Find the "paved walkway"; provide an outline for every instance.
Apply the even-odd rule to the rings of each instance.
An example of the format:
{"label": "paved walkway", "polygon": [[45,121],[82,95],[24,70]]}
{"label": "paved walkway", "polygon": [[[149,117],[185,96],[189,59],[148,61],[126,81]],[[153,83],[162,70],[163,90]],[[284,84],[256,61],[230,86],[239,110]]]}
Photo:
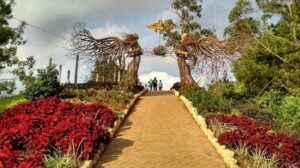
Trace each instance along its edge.
{"label": "paved walkway", "polygon": [[147,94],[141,98],[119,131],[117,135],[113,140],[95,167],[100,168],[178,168],[221,168],[226,166],[195,122],[192,117],[183,104],[176,96],[169,92],[155,93],[147,93]]}

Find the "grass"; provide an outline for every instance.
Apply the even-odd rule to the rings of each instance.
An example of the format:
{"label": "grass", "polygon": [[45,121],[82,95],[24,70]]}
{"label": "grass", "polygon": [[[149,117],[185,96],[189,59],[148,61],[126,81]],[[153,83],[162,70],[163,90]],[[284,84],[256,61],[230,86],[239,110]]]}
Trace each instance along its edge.
{"label": "grass", "polygon": [[213,120],[209,122],[208,127],[210,129],[211,129],[215,136],[216,137],[218,137],[223,133],[227,131],[231,131],[237,128],[237,127],[231,124],[225,123],[220,122],[215,120]]}
{"label": "grass", "polygon": [[79,168],[82,163],[80,158],[81,158],[82,153],[79,153],[80,146],[82,145],[83,139],[77,148],[76,150],[72,141],[72,145],[66,154],[62,155],[60,150],[56,150],[53,154],[54,155],[45,155],[44,164],[46,168]]}
{"label": "grass", "polygon": [[0,113],[4,112],[7,109],[20,103],[27,101],[22,94],[18,95],[5,98],[1,98],[0,101]]}
{"label": "grass", "polygon": [[235,151],[237,159],[239,162],[239,166],[242,168],[275,168],[279,167],[278,165],[278,161],[276,155],[270,156],[272,157],[267,157],[264,151],[257,149],[251,152],[245,145],[243,145],[236,149]]}
{"label": "grass", "polygon": [[77,159],[76,155],[75,155],[72,153],[68,153],[64,155],[60,155],[59,153],[55,153],[54,156],[45,156],[45,158],[44,163],[46,168],[75,168],[79,167],[80,163],[79,159]]}

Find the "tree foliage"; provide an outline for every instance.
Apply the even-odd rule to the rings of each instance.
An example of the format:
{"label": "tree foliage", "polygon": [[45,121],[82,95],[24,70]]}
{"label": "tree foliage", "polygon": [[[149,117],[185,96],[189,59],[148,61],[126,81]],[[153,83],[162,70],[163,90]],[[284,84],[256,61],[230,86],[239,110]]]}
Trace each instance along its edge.
{"label": "tree foliage", "polygon": [[[257,0],[256,3],[259,9],[263,14],[261,20],[256,20],[249,15],[250,8],[251,4],[249,0],[239,0],[229,16],[231,24],[225,31],[229,37],[229,39],[244,41],[244,43],[239,42],[243,48],[239,50],[241,56],[241,60],[237,61],[234,67],[235,75],[238,81],[244,83],[250,93],[254,95],[261,95],[264,91],[272,89],[278,89],[294,95],[300,95],[300,40],[299,36],[300,30],[300,19],[299,15],[300,7],[300,0],[291,0],[287,1],[275,0],[270,1],[266,0]],[[240,36],[244,32],[249,36]],[[277,17],[278,21],[274,22]]]}
{"label": "tree foliage", "polygon": [[174,20],[170,19],[166,21],[168,24],[172,24],[176,25],[176,29],[172,31],[167,31],[163,32],[164,38],[167,40],[166,45],[169,46],[173,46],[173,47],[177,46],[180,41],[180,36],[185,33],[192,33],[199,37],[201,35],[209,36],[214,34],[211,30],[202,28],[199,22],[199,20],[201,17],[202,6],[200,0],[173,0],[172,5],[171,4],[172,9],[178,17],[179,19],[178,23],[174,23]]}
{"label": "tree foliage", "polygon": [[17,46],[23,44],[25,42],[22,38],[23,29],[25,24],[25,23],[16,28],[14,28],[10,27],[8,20],[12,18],[12,5],[14,4],[14,0],[0,0],[0,70],[4,68],[8,65],[10,65],[17,62],[16,52],[17,50]]}
{"label": "tree foliage", "polygon": [[56,70],[56,66],[52,66],[45,69],[38,69],[38,74],[36,79],[35,82],[31,84],[26,86],[25,92],[24,94],[26,99],[30,100],[34,100],[44,98],[46,98],[50,96],[53,96],[57,94],[61,91],[60,82],[59,84],[58,76],[59,72]]}
{"label": "tree foliage", "polygon": [[17,76],[18,76],[20,81],[21,81],[24,86],[27,86],[31,84],[35,81],[34,73],[34,69],[33,68],[35,64],[35,60],[33,56],[26,58],[26,60],[24,61],[18,61],[18,68],[14,69],[12,73]]}

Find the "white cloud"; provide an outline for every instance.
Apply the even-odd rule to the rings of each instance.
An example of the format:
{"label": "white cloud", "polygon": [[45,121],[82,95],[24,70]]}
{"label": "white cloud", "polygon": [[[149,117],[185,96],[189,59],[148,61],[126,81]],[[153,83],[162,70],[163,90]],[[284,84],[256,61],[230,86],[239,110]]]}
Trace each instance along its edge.
{"label": "white cloud", "polygon": [[140,81],[144,84],[146,84],[150,79],[154,79],[155,76],[158,80],[162,80],[163,86],[163,90],[168,90],[172,87],[174,83],[179,82],[180,79],[177,77],[171,75],[165,72],[160,72],[155,71],[145,74],[141,74],[139,77]]}
{"label": "white cloud", "polygon": [[[16,4],[13,10],[13,15],[19,19],[23,19],[30,23],[63,37],[69,37],[73,29],[73,25],[78,22],[86,23],[88,28],[95,37],[99,38],[116,35],[122,35],[122,33],[130,33],[133,31],[140,35],[140,43],[143,48],[152,48],[158,45],[158,37],[156,33],[146,28],[146,25],[150,24],[158,20],[161,16],[165,19],[172,19],[176,20],[177,16],[170,9],[171,0],[164,1],[160,0],[92,0],[35,0],[16,0]],[[28,26],[25,28],[24,38],[28,41],[25,45],[18,48],[17,57],[24,59],[29,56],[35,56],[37,65],[36,68],[46,67],[49,57],[53,57],[54,63],[63,65],[62,81],[65,82],[67,77],[67,70],[71,69],[71,81],[73,81],[75,60],[69,54],[68,50],[70,46],[69,42],[52,36]],[[165,72],[174,77],[178,76],[178,69],[176,61],[171,57],[166,58],[151,56],[150,57],[144,56],[142,59],[140,69],[141,74],[148,74],[153,71],[160,72]],[[236,0],[221,1],[217,0],[206,0],[203,5],[203,18],[200,23],[207,27],[214,20],[209,12],[214,10],[214,4],[217,4],[218,18],[220,21],[219,32],[227,23],[227,17],[230,9]],[[86,74],[89,74],[89,70],[81,63],[79,69],[80,82],[84,81]],[[12,20],[12,25],[17,25],[19,22]]]}

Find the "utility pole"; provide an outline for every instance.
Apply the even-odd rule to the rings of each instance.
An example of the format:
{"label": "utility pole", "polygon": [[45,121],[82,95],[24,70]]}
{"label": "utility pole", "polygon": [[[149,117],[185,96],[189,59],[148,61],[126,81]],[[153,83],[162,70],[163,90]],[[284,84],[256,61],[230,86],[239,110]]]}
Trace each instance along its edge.
{"label": "utility pole", "polygon": [[67,82],[70,83],[70,70],[68,70],[67,77]]}
{"label": "utility pole", "polygon": [[52,56],[51,58],[50,56],[49,61],[48,67],[51,68],[52,66]]}
{"label": "utility pole", "polygon": [[75,71],[75,75],[74,82],[76,88],[78,84],[77,82],[78,74],[79,58],[79,55],[77,55],[76,58]]}
{"label": "utility pole", "polygon": [[62,65],[59,65],[59,81],[61,84],[62,71]]}

